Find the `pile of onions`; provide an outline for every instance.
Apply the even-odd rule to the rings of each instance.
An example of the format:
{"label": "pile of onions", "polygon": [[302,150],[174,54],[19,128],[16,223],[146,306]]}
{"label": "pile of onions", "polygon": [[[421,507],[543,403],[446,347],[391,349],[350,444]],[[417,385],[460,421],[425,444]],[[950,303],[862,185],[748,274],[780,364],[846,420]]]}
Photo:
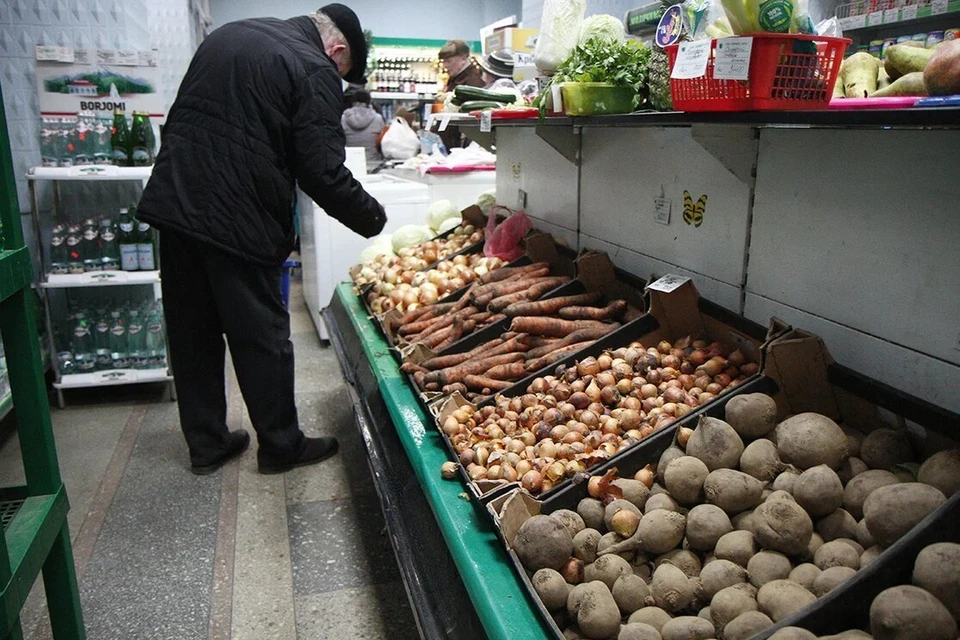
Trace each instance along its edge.
{"label": "pile of onions", "polygon": [[391,267],[385,271],[383,278],[370,289],[366,295],[372,311],[378,314],[398,309],[402,312],[412,311],[420,306],[431,304],[448,295],[474,282],[477,277],[503,266],[504,262],[498,258],[488,258],[479,253],[466,255],[462,254],[441,262],[434,268],[426,271],[400,270]]}
{"label": "pile of onions", "polygon": [[[401,248],[395,256],[379,255],[373,260],[362,264],[360,270],[354,277],[354,284],[358,287],[385,280],[387,274],[391,269],[397,273],[420,271],[471,244],[475,244],[483,239],[484,229],[476,229],[473,225],[462,225],[457,227],[445,238],[430,240],[414,247]],[[391,284],[397,284],[396,277]]]}
{"label": "pile of onions", "polygon": [[440,425],[450,440],[471,479],[519,481],[531,494],[539,494],[628,448],[758,371],[759,365],[748,361],[739,350],[730,351],[718,343],[683,340],[675,346],[665,341],[647,349],[639,342],[580,361],[566,368],[559,366],[554,375],[535,378],[523,396],[499,399],[496,405],[476,409],[468,405],[453,411]]}

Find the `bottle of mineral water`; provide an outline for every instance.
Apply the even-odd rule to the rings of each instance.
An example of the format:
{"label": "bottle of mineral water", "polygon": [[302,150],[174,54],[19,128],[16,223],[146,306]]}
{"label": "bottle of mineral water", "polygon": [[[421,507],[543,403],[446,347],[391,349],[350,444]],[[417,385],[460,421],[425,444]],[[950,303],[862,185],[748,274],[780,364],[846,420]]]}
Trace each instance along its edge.
{"label": "bottle of mineral water", "polygon": [[166,357],[165,336],[162,315],[156,306],[152,306],[148,314],[146,325],[146,347],[148,359],[148,368],[155,369],[166,368]]}
{"label": "bottle of mineral water", "polygon": [[87,218],[83,224],[83,237],[81,245],[81,250],[84,272],[97,271],[101,271],[103,267],[101,260],[100,235],[97,222],[92,218]]}
{"label": "bottle of mineral water", "polygon": [[120,248],[117,236],[117,229],[110,218],[105,218],[100,221],[100,241],[101,261],[103,270],[116,270],[120,268]]}
{"label": "bottle of mineral water", "polygon": [[110,328],[109,345],[111,361],[111,367],[115,369],[123,369],[129,367],[128,348],[128,344],[126,324],[120,310],[115,308],[110,314]]}
{"label": "bottle of mineral water", "polygon": [[141,314],[139,308],[134,307],[129,312],[127,318],[127,339],[129,359],[129,367],[136,369],[145,369],[147,364],[146,333]]}
{"label": "bottle of mineral water", "polygon": [[67,231],[64,225],[58,224],[53,227],[51,234],[50,259],[51,267],[50,274],[65,274],[69,272],[69,262],[68,247],[66,242],[67,236]]}
{"label": "bottle of mineral water", "polygon": [[84,313],[80,312],[75,315],[74,329],[72,338],[76,369],[76,373],[90,373],[96,369],[96,357],[95,338],[91,321]]}
{"label": "bottle of mineral water", "polygon": [[138,257],[137,236],[134,221],[128,208],[125,207],[120,209],[120,216],[118,236],[118,240],[120,255],[120,262],[122,270],[127,271],[135,271],[139,269]]}
{"label": "bottle of mineral water", "polygon": [[149,271],[157,269],[156,255],[153,230],[149,224],[143,221],[137,221],[137,242],[138,264],[140,270]]}
{"label": "bottle of mineral water", "polygon": [[83,233],[80,225],[76,224],[70,224],[67,228],[67,233],[66,240],[68,259],[68,272],[72,274],[83,273],[84,269],[84,264],[82,250]]}
{"label": "bottle of mineral water", "polygon": [[99,309],[97,315],[95,326],[96,370],[107,370],[112,367],[110,343],[110,317],[109,312],[105,309]]}

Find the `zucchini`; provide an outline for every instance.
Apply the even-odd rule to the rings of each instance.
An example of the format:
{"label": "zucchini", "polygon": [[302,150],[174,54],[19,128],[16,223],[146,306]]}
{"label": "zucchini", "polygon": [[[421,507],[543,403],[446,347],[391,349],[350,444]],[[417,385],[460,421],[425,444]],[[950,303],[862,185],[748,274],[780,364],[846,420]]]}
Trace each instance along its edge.
{"label": "zucchini", "polygon": [[459,105],[468,101],[493,101],[505,104],[510,104],[516,101],[516,96],[512,94],[508,94],[491,91],[476,87],[462,85],[454,88],[454,94],[453,103]]}
{"label": "zucchini", "polygon": [[483,100],[470,100],[459,105],[459,108],[462,113],[468,113],[475,110],[496,109],[502,108],[506,105],[498,101]]}

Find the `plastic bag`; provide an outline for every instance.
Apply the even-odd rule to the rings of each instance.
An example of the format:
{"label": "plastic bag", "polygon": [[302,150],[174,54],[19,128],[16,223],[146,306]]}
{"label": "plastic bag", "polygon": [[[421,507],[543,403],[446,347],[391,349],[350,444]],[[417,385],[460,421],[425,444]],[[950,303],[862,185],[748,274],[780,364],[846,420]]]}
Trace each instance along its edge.
{"label": "plastic bag", "polygon": [[534,63],[541,72],[547,75],[552,75],[560,65],[566,60],[577,43],[586,8],[586,0],[544,0],[539,34],[534,52]]}
{"label": "plastic bag", "polygon": [[387,159],[405,160],[416,156],[420,151],[420,139],[403,117],[395,117],[381,141],[381,148],[383,156]]}
{"label": "plastic bag", "polygon": [[817,24],[815,29],[817,34],[822,36],[839,37],[843,37],[843,32],[838,18],[835,16],[828,19],[824,20]]}
{"label": "plastic bag", "polygon": [[485,232],[484,253],[485,257],[496,257],[508,262],[521,257],[524,253],[522,241],[526,234],[533,226],[530,220],[523,211],[511,213],[502,223],[497,223],[497,215],[499,211],[511,212],[506,207],[494,206],[490,211]]}

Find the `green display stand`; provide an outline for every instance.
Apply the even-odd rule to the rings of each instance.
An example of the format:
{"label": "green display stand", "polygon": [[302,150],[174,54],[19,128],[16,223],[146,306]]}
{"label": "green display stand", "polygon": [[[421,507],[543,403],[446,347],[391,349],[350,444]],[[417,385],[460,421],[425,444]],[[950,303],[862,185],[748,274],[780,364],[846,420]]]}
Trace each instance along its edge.
{"label": "green display stand", "polygon": [[26,485],[0,488],[0,512],[4,535],[0,537],[0,638],[21,639],[20,611],[42,569],[53,636],[58,640],[79,640],[85,637],[67,518],[68,502],[59,471],[39,344],[34,305],[30,288],[33,276],[30,256],[24,244],[7,126],[0,88],[0,216],[4,240],[0,252],[0,329],[6,357],[26,480]]}

